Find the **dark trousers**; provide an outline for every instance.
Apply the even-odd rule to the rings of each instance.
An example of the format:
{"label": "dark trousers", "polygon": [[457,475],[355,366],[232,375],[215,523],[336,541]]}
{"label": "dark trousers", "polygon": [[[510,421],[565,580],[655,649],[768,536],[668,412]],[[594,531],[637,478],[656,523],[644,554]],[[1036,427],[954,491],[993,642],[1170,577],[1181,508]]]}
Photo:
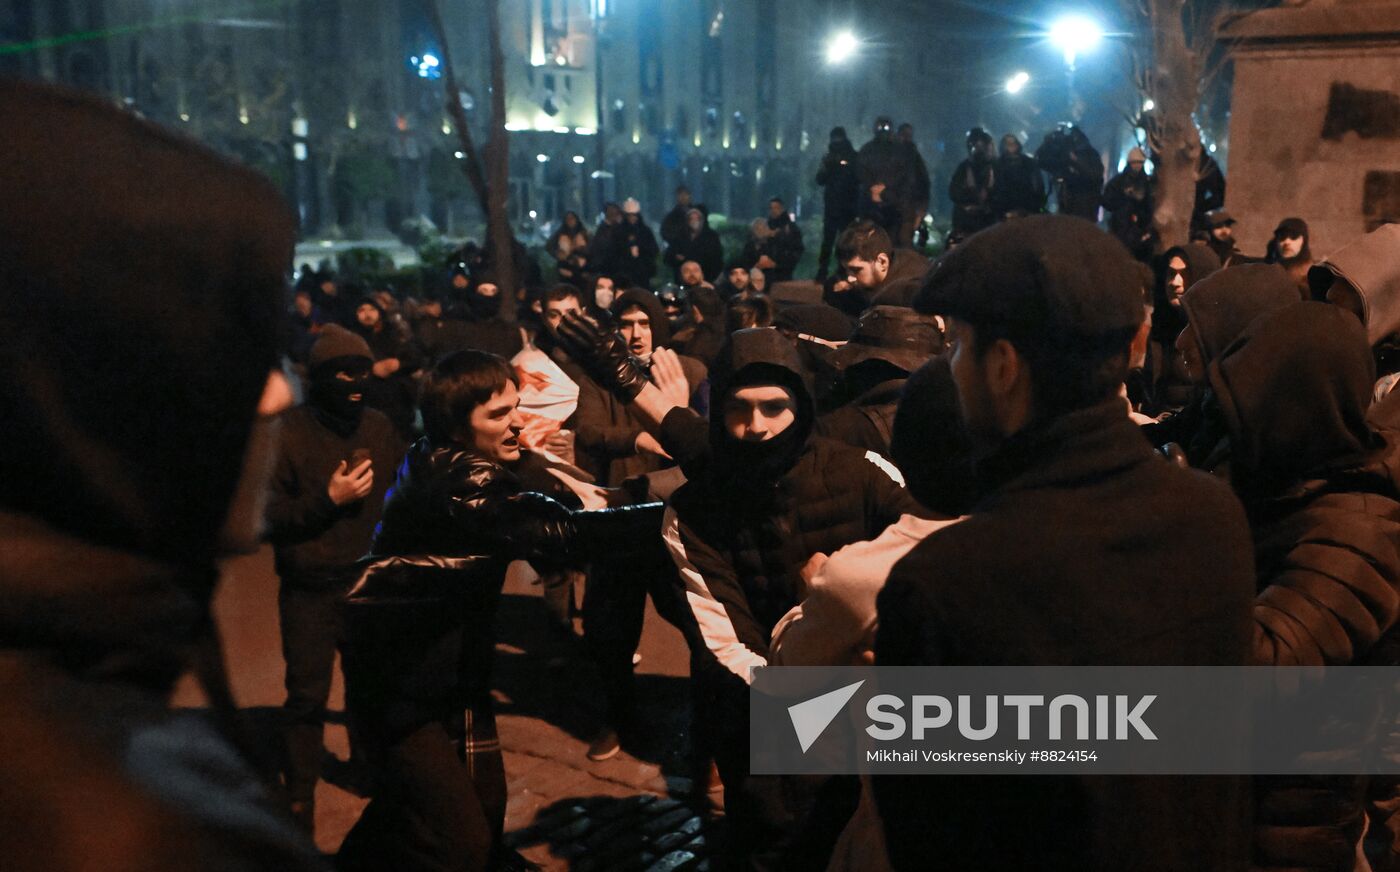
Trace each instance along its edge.
{"label": "dark trousers", "polygon": [[[825,216],[823,222],[823,234],[818,259],[817,276],[818,280],[823,280],[828,274],[828,263],[832,255],[835,241],[842,231],[853,221],[855,216]],[[840,270],[840,263],[836,266]]]}
{"label": "dark trousers", "polygon": [[503,762],[492,719],[490,725],[479,720],[466,726],[467,740],[461,731],[439,723],[427,724],[372,755],[378,777],[375,796],[345,839],[336,860],[337,869],[347,872],[424,872],[482,870],[494,868],[499,857],[507,794]]}
{"label": "dark trousers", "polygon": [[314,584],[297,579],[283,579],[278,598],[283,654],[286,665],[285,682],[287,698],[284,708],[285,717],[286,775],[288,795],[292,802],[308,802],[312,800],[316,783],[320,776],[326,706],[330,691],[335,654],[343,648],[345,639],[342,605],[348,581],[317,579]]}
{"label": "dark trousers", "polygon": [[678,626],[683,618],[677,610],[685,608],[680,580],[674,564],[666,552],[659,548],[642,554],[632,554],[633,560],[626,565],[614,563],[594,565],[585,588],[583,623],[586,650],[599,671],[604,690],[607,724],[614,729],[628,724],[635,711],[635,689],[633,656],[641,639],[648,593],[662,618]]}
{"label": "dark trousers", "polygon": [[740,678],[711,669],[698,673],[693,684],[700,716],[701,742],[714,749],[716,763],[724,787],[725,817],[730,836],[722,868],[749,870],[826,870],[836,843],[859,802],[860,786],[856,776],[789,776],[749,774],[750,759],[748,687]]}

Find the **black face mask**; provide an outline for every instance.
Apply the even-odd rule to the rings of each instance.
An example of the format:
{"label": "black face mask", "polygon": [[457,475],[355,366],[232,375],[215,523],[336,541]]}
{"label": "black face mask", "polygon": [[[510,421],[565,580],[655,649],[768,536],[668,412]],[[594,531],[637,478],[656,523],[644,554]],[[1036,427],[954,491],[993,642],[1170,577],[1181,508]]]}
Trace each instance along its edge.
{"label": "black face mask", "polygon": [[[337,359],[325,362],[310,373],[308,403],[318,420],[329,429],[344,437],[353,434],[358,428],[362,417],[364,405],[363,397],[368,386],[372,363],[367,359],[357,357]],[[336,377],[341,371],[351,376],[349,382]],[[351,399],[352,394],[358,394],[361,399]]]}

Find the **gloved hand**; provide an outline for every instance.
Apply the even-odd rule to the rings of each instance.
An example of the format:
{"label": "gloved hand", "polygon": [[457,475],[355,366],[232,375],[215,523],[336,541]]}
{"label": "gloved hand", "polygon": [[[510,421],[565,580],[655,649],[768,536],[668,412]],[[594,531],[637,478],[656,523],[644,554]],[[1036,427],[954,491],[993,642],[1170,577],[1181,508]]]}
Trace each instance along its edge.
{"label": "gloved hand", "polygon": [[645,368],[640,361],[630,355],[625,344],[616,332],[596,325],[578,312],[565,313],[560,323],[554,330],[554,337],[562,348],[575,360],[601,385],[609,389],[625,403],[631,403],[647,383]]}

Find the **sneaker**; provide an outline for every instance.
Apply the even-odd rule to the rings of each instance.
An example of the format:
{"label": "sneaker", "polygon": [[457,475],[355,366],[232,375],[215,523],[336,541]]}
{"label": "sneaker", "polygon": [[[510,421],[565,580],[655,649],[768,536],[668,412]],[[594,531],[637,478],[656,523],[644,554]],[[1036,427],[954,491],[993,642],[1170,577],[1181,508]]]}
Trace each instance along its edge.
{"label": "sneaker", "polygon": [[617,755],[620,750],[620,743],[617,733],[612,729],[605,727],[590,744],[587,753],[588,759],[597,762],[605,761]]}

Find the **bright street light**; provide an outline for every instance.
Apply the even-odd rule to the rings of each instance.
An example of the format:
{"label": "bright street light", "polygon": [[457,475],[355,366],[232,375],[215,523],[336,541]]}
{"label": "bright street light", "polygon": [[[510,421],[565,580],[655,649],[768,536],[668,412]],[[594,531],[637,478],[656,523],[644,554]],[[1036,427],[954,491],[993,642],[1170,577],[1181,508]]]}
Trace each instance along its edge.
{"label": "bright street light", "polygon": [[1005,91],[1009,94],[1014,95],[1020,93],[1031,80],[1030,75],[1024,71],[1019,71],[1005,81]]}
{"label": "bright street light", "polygon": [[855,35],[849,30],[843,30],[833,35],[827,42],[825,55],[827,64],[838,65],[850,59],[855,54],[859,47],[859,42]]}
{"label": "bright street light", "polygon": [[1088,16],[1076,14],[1067,16],[1058,20],[1052,24],[1049,34],[1050,42],[1062,51],[1068,67],[1073,70],[1078,55],[1093,49],[1103,39],[1104,33],[1098,22]]}

